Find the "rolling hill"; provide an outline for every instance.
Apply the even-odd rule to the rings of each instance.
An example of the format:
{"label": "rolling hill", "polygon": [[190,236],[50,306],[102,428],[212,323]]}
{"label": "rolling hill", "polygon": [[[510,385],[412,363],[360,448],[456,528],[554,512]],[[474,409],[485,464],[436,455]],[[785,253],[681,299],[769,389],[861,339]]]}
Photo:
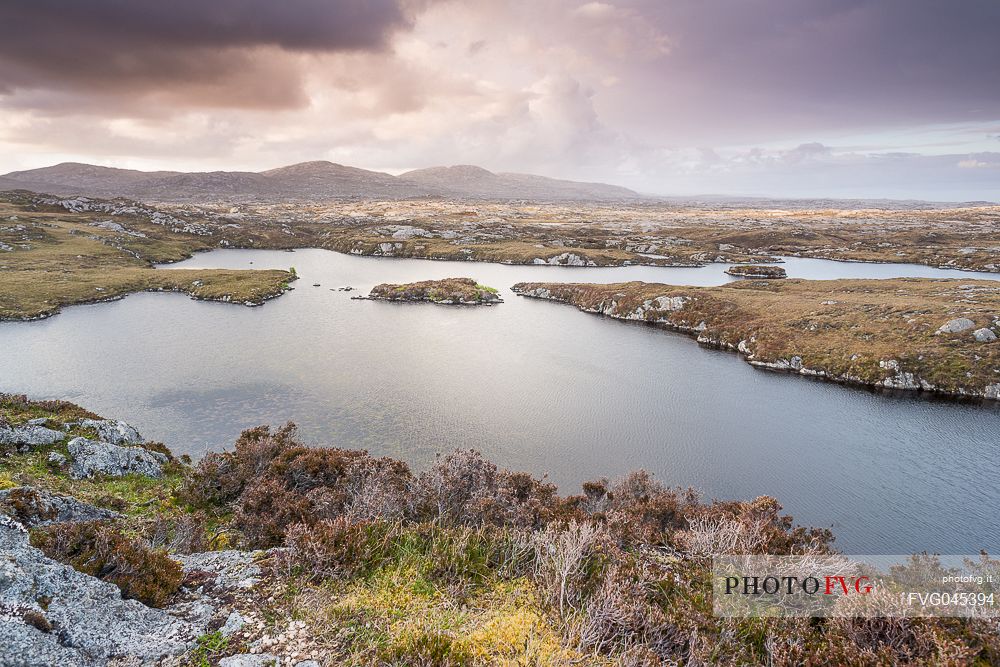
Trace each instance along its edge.
{"label": "rolling hill", "polygon": [[471,199],[568,200],[618,200],[639,198],[638,194],[625,188],[606,184],[568,181],[527,174],[497,173],[469,165],[420,169],[399,176],[322,161],[311,161],[259,172],[227,171],[202,172],[142,171],[75,163],[63,163],[49,167],[13,172],[0,176],[0,190],[22,189],[62,196],[122,197],[158,201],[324,200],[344,198],[367,199],[398,199],[424,197]]}

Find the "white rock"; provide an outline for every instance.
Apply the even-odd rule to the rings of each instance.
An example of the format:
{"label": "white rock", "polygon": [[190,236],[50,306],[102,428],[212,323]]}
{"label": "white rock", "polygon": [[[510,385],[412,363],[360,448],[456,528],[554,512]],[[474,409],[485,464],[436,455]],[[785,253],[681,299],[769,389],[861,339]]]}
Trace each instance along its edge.
{"label": "white rock", "polygon": [[279,658],[272,654],[240,654],[223,658],[218,663],[218,667],[267,667],[280,664]]}
{"label": "white rock", "polygon": [[938,330],[939,333],[958,333],[972,328],[976,325],[973,321],[967,318],[957,318],[949,321],[942,325]]}

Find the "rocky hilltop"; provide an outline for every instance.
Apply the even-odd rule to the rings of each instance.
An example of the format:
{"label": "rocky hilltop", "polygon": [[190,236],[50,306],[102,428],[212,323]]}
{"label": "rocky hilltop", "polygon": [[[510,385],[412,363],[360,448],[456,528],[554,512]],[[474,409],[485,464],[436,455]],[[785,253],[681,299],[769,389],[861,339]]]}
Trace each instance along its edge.
{"label": "rocky hilltop", "polygon": [[496,289],[478,283],[472,278],[450,278],[446,279],[422,281],[404,284],[380,284],[375,286],[367,297],[353,297],[357,299],[418,302],[422,301],[445,305],[491,305],[503,302]]}
{"label": "rocky hilltop", "polygon": [[558,201],[565,200],[613,200],[640,199],[638,194],[626,188],[604,184],[575,182],[525,174],[497,173],[473,166],[441,167],[412,171],[400,176],[323,161],[312,161],[259,172],[226,171],[204,172],[139,171],[76,163],[63,163],[49,167],[13,172],[0,177],[0,189],[21,189],[62,196],[125,197],[162,202],[207,201],[317,201],[343,199],[399,199],[429,197]]}
{"label": "rocky hilltop", "polygon": [[511,288],[519,295],[568,303],[586,311],[619,319],[644,322],[694,335],[699,343],[736,351],[757,368],[789,372],[851,384],[1000,400],[1000,344],[996,343],[1000,325],[1000,286],[996,282],[918,279],[816,281],[800,280],[744,280],[716,287],[687,287],[638,282],[613,284],[519,283]]}

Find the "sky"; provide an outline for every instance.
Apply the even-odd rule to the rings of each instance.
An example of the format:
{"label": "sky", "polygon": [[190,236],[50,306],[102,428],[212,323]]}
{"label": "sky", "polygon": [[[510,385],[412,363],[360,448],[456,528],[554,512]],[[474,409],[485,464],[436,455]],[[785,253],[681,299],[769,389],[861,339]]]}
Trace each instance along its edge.
{"label": "sky", "polygon": [[669,195],[721,194],[799,197],[882,197],[949,201],[1000,200],[1000,1],[991,0],[308,0],[0,0],[0,173],[70,161],[149,170],[262,170],[307,160],[326,160],[394,173],[429,166],[459,164],[624,185],[645,193]]}

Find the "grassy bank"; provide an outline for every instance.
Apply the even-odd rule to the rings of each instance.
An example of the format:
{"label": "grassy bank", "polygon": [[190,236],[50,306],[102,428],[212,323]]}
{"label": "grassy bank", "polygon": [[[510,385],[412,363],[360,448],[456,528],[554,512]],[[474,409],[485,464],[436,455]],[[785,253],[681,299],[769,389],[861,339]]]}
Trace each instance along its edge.
{"label": "grassy bank", "polygon": [[[900,619],[729,620],[713,616],[709,575],[712,555],[723,553],[823,554],[832,551],[829,531],[797,527],[772,497],[748,501],[706,502],[693,490],[667,488],[640,470],[619,479],[588,481],[577,495],[561,495],[545,480],[500,468],[473,451],[455,451],[420,473],[393,459],[372,457],[363,451],[304,447],[290,426],[276,430],[261,427],[244,432],[231,452],[208,455],[194,467],[172,459],[163,481],[133,478],[72,481],[43,461],[62,443],[30,453],[8,450],[0,461],[1,487],[28,486],[70,493],[125,516],[102,526],[66,524],[34,529],[32,541],[54,557],[107,577],[126,592],[167,608],[178,585],[198,585],[164,560],[164,554],[225,547],[258,550],[265,580],[229,601],[249,620],[245,628],[227,637],[211,631],[181,661],[191,665],[212,665],[225,656],[257,649],[292,661],[311,657],[324,665],[609,665],[994,664],[1000,657],[996,621]],[[53,428],[90,414],[66,403],[40,403],[0,396],[0,413],[9,424],[46,416]]]}
{"label": "grassy bank", "polygon": [[194,233],[178,231],[164,218],[158,223],[136,212],[122,212],[114,215],[75,212],[52,206],[0,201],[0,319],[30,319],[51,315],[64,306],[113,299],[138,291],[174,291],[189,294],[192,298],[255,305],[282,294],[294,276],[287,271],[215,270],[156,270],[151,264],[178,260],[210,247],[206,239]]}
{"label": "grassy bank", "polygon": [[[1000,344],[993,337],[1000,332],[1000,286],[993,282],[923,279],[799,281],[745,280],[716,287],[690,287],[637,282],[605,285],[550,283],[520,283],[513,288],[522,295],[570,303],[585,311],[682,330],[696,336],[704,344],[739,350],[754,365],[824,377],[844,382],[954,394],[1000,398]],[[954,332],[945,325],[957,320]]]}

